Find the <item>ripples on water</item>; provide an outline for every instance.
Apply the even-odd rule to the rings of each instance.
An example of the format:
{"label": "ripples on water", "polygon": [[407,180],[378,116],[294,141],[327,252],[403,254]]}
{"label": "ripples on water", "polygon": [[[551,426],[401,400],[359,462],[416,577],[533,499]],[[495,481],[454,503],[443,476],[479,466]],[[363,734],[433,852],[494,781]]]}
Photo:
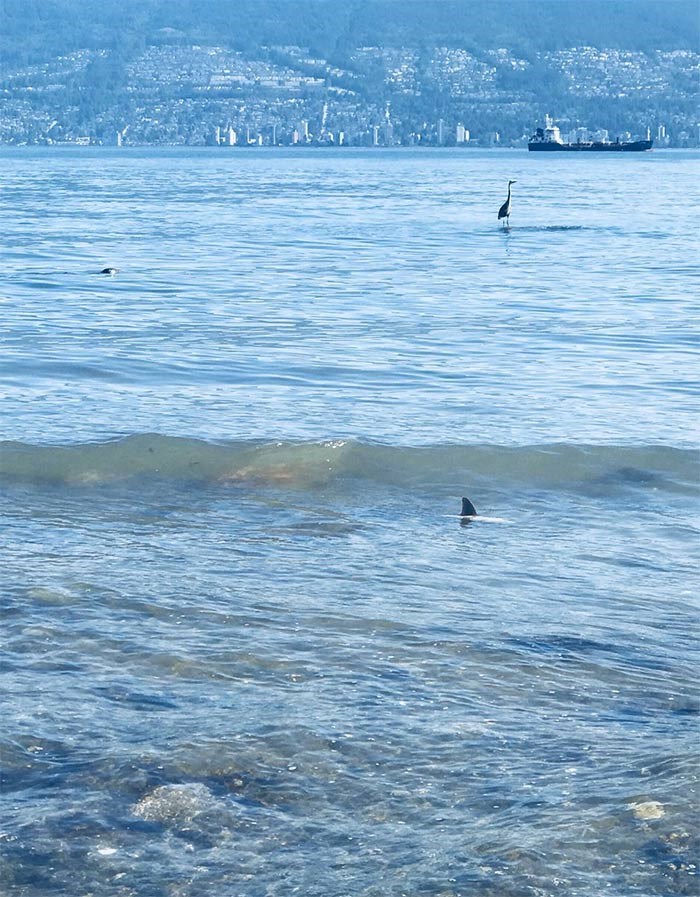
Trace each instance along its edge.
{"label": "ripples on water", "polygon": [[[697,690],[694,684],[698,528],[693,263],[685,198],[695,178],[697,156],[669,152],[628,159],[540,160],[518,153],[15,152],[3,152],[3,437],[0,471],[4,494],[4,681],[2,884],[7,895],[79,894],[196,897],[207,895],[568,895],[697,893]],[[508,177],[518,178],[511,231],[502,233],[494,218]],[[464,525],[456,518],[463,493],[485,517]],[[113,278],[96,274],[106,264],[121,269]]]}

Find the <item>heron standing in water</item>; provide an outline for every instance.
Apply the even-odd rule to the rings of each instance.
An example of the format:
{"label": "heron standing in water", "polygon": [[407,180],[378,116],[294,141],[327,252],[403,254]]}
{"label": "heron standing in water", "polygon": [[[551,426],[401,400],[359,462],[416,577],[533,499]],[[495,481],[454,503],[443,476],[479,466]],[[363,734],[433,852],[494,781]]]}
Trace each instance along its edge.
{"label": "heron standing in water", "polygon": [[500,208],[498,214],[498,220],[504,219],[503,227],[509,226],[509,217],[511,209],[511,185],[517,182],[514,180],[509,180],[508,185],[508,192],[507,199]]}

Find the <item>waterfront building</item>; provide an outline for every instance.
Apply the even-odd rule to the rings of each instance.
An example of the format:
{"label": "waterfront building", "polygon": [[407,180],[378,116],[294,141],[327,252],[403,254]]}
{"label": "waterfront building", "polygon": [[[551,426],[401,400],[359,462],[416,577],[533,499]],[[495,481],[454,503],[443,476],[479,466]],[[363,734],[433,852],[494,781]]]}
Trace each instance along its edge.
{"label": "waterfront building", "polygon": [[457,144],[464,144],[469,142],[470,138],[470,132],[461,122],[457,124],[456,129],[455,139]]}

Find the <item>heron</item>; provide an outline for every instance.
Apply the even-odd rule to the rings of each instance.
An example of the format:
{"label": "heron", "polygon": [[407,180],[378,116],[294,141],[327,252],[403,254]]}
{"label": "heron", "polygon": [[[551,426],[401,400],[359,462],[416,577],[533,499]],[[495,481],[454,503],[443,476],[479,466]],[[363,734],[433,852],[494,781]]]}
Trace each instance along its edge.
{"label": "heron", "polygon": [[509,225],[509,217],[511,209],[511,185],[517,182],[514,180],[509,180],[508,185],[508,195],[506,200],[500,208],[498,214],[498,220],[504,219],[504,228]]}

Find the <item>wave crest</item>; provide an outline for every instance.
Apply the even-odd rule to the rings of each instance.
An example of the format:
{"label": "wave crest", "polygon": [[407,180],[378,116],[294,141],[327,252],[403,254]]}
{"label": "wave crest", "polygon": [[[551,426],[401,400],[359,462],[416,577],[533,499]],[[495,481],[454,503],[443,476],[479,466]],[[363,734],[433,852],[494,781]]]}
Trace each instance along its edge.
{"label": "wave crest", "polygon": [[8,481],[86,486],[148,478],[203,483],[257,483],[310,489],[345,477],[410,488],[455,487],[486,480],[505,486],[565,488],[584,483],[606,481],[678,491],[698,489],[698,454],[694,450],[661,445],[543,445],[527,446],[465,445],[403,446],[341,440],[314,442],[209,442],[198,439],[142,433],[110,442],[67,445],[43,445],[8,441],[0,443],[0,477]]}

